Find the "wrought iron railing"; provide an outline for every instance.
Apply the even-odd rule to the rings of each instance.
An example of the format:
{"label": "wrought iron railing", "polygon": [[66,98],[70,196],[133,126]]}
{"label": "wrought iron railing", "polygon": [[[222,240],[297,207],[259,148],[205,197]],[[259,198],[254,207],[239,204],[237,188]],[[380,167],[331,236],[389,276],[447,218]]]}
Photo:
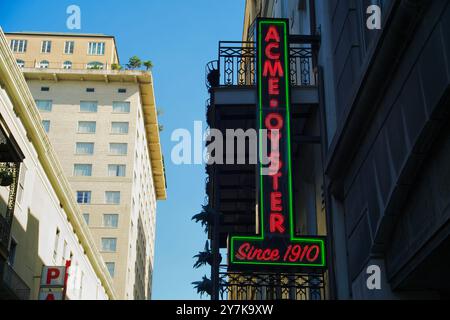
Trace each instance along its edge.
{"label": "wrought iron railing", "polygon": [[12,292],[17,299],[22,300],[30,300],[30,289],[26,283],[22,279],[13,269],[7,262],[3,262],[5,263],[0,263],[0,276],[1,286],[5,286],[8,290]]}
{"label": "wrought iron railing", "polygon": [[50,61],[44,60],[40,61],[36,60],[32,61],[26,61],[18,59],[16,61],[18,65],[21,69],[51,69],[74,70],[112,70],[119,71],[124,70],[147,71],[149,70],[143,65],[137,68],[131,68],[125,64],[113,64],[105,62],[98,62],[82,63],[67,61]]}
{"label": "wrought iron railing", "polygon": [[[219,44],[219,52],[218,59],[208,63],[206,69],[206,77],[208,90],[212,87],[227,86],[252,86],[256,84],[256,51],[255,42],[247,41],[221,41]],[[316,74],[314,66],[314,50],[312,44],[304,43],[306,44],[291,44],[289,61],[290,67],[289,78],[291,86],[310,86],[316,84]]]}
{"label": "wrought iron railing", "polygon": [[327,298],[325,275],[322,271],[303,273],[285,273],[279,272],[275,273],[263,272],[231,272],[227,270],[227,266],[221,266],[220,277],[220,293],[221,299],[232,300],[279,300],[283,299],[296,300],[323,300]]}

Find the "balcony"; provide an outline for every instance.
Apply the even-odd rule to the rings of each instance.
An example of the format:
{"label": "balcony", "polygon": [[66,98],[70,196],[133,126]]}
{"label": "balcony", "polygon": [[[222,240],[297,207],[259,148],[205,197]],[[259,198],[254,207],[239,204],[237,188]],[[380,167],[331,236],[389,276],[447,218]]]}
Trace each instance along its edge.
{"label": "balcony", "polygon": [[130,68],[126,65],[117,64],[113,64],[105,62],[94,61],[87,63],[82,63],[67,61],[49,61],[45,60],[39,61],[35,60],[31,61],[26,61],[19,59],[16,60],[18,66],[23,70],[37,69],[66,70],[106,70],[120,71],[121,70],[147,71],[149,70],[142,66],[139,68]]}
{"label": "balcony", "polygon": [[[227,129],[241,129],[246,130],[256,127],[256,110],[257,102],[256,43],[251,41],[219,41],[218,58],[206,64],[206,86],[210,94],[206,107],[206,116],[209,127],[221,130],[223,133]],[[243,234],[253,235],[255,231],[256,219],[255,215],[256,201],[256,166],[252,164],[215,164],[206,166],[207,175],[206,192],[209,206],[222,213],[220,221],[220,248],[226,248],[228,234]],[[319,103],[318,76],[316,65],[319,39],[314,36],[293,36],[290,42],[289,71],[289,80],[291,88],[292,148],[294,155],[303,143],[320,143],[320,138],[305,136],[306,128],[316,121]]]}
{"label": "balcony", "polygon": [[[219,44],[219,50],[218,59],[209,62],[206,66],[206,85],[216,105],[256,104],[256,43],[249,41],[221,41]],[[318,104],[317,77],[317,71],[315,67],[317,51],[314,38],[304,36],[296,43],[290,44],[290,71],[289,78],[291,86],[292,101],[294,105],[301,102]]]}

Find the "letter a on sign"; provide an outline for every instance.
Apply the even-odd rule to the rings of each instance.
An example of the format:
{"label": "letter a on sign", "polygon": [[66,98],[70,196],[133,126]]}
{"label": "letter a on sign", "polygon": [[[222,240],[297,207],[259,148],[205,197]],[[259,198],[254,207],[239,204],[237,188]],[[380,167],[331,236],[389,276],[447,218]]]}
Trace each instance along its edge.
{"label": "letter a on sign", "polygon": [[300,237],[295,234],[294,221],[294,200],[292,196],[291,157],[291,117],[289,69],[289,53],[288,32],[289,24],[287,19],[270,19],[262,18],[257,20],[257,58],[257,80],[258,102],[257,122],[259,129],[268,131],[267,137],[260,134],[258,147],[262,150],[268,136],[267,149],[271,150],[270,158],[270,165],[263,164],[260,159],[259,166],[258,191],[258,234],[254,236],[242,236],[232,235],[229,242],[229,269],[245,269],[296,268],[326,268],[325,247],[325,237],[313,236]]}

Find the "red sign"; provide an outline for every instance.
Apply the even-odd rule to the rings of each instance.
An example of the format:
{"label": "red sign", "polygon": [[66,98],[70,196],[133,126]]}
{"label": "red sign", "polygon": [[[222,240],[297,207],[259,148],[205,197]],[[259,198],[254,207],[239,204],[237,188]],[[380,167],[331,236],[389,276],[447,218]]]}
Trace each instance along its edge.
{"label": "red sign", "polygon": [[[289,52],[288,35],[288,20],[282,19],[259,19],[257,23],[257,55],[259,111],[258,112],[260,161],[259,168],[259,220],[260,230],[258,236],[247,237],[243,236],[231,236],[229,262],[230,267],[259,265],[268,267],[272,266],[303,267],[325,267],[325,242],[323,237],[296,237],[294,229],[291,166],[290,122]],[[264,165],[261,160],[263,144],[266,140],[267,145],[269,165]]]}
{"label": "red sign", "polygon": [[39,294],[39,300],[64,300],[66,294],[68,275],[68,271],[71,264],[71,260],[67,260],[65,266],[44,266],[42,270],[41,279],[40,289]]}

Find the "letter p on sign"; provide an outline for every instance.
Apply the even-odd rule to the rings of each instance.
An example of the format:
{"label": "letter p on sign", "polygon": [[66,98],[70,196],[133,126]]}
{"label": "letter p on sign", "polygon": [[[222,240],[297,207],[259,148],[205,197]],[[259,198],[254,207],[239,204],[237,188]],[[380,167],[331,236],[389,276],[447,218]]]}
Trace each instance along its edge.
{"label": "letter p on sign", "polygon": [[41,286],[46,287],[62,287],[64,286],[65,274],[65,267],[55,267],[45,266],[43,269],[41,277]]}

